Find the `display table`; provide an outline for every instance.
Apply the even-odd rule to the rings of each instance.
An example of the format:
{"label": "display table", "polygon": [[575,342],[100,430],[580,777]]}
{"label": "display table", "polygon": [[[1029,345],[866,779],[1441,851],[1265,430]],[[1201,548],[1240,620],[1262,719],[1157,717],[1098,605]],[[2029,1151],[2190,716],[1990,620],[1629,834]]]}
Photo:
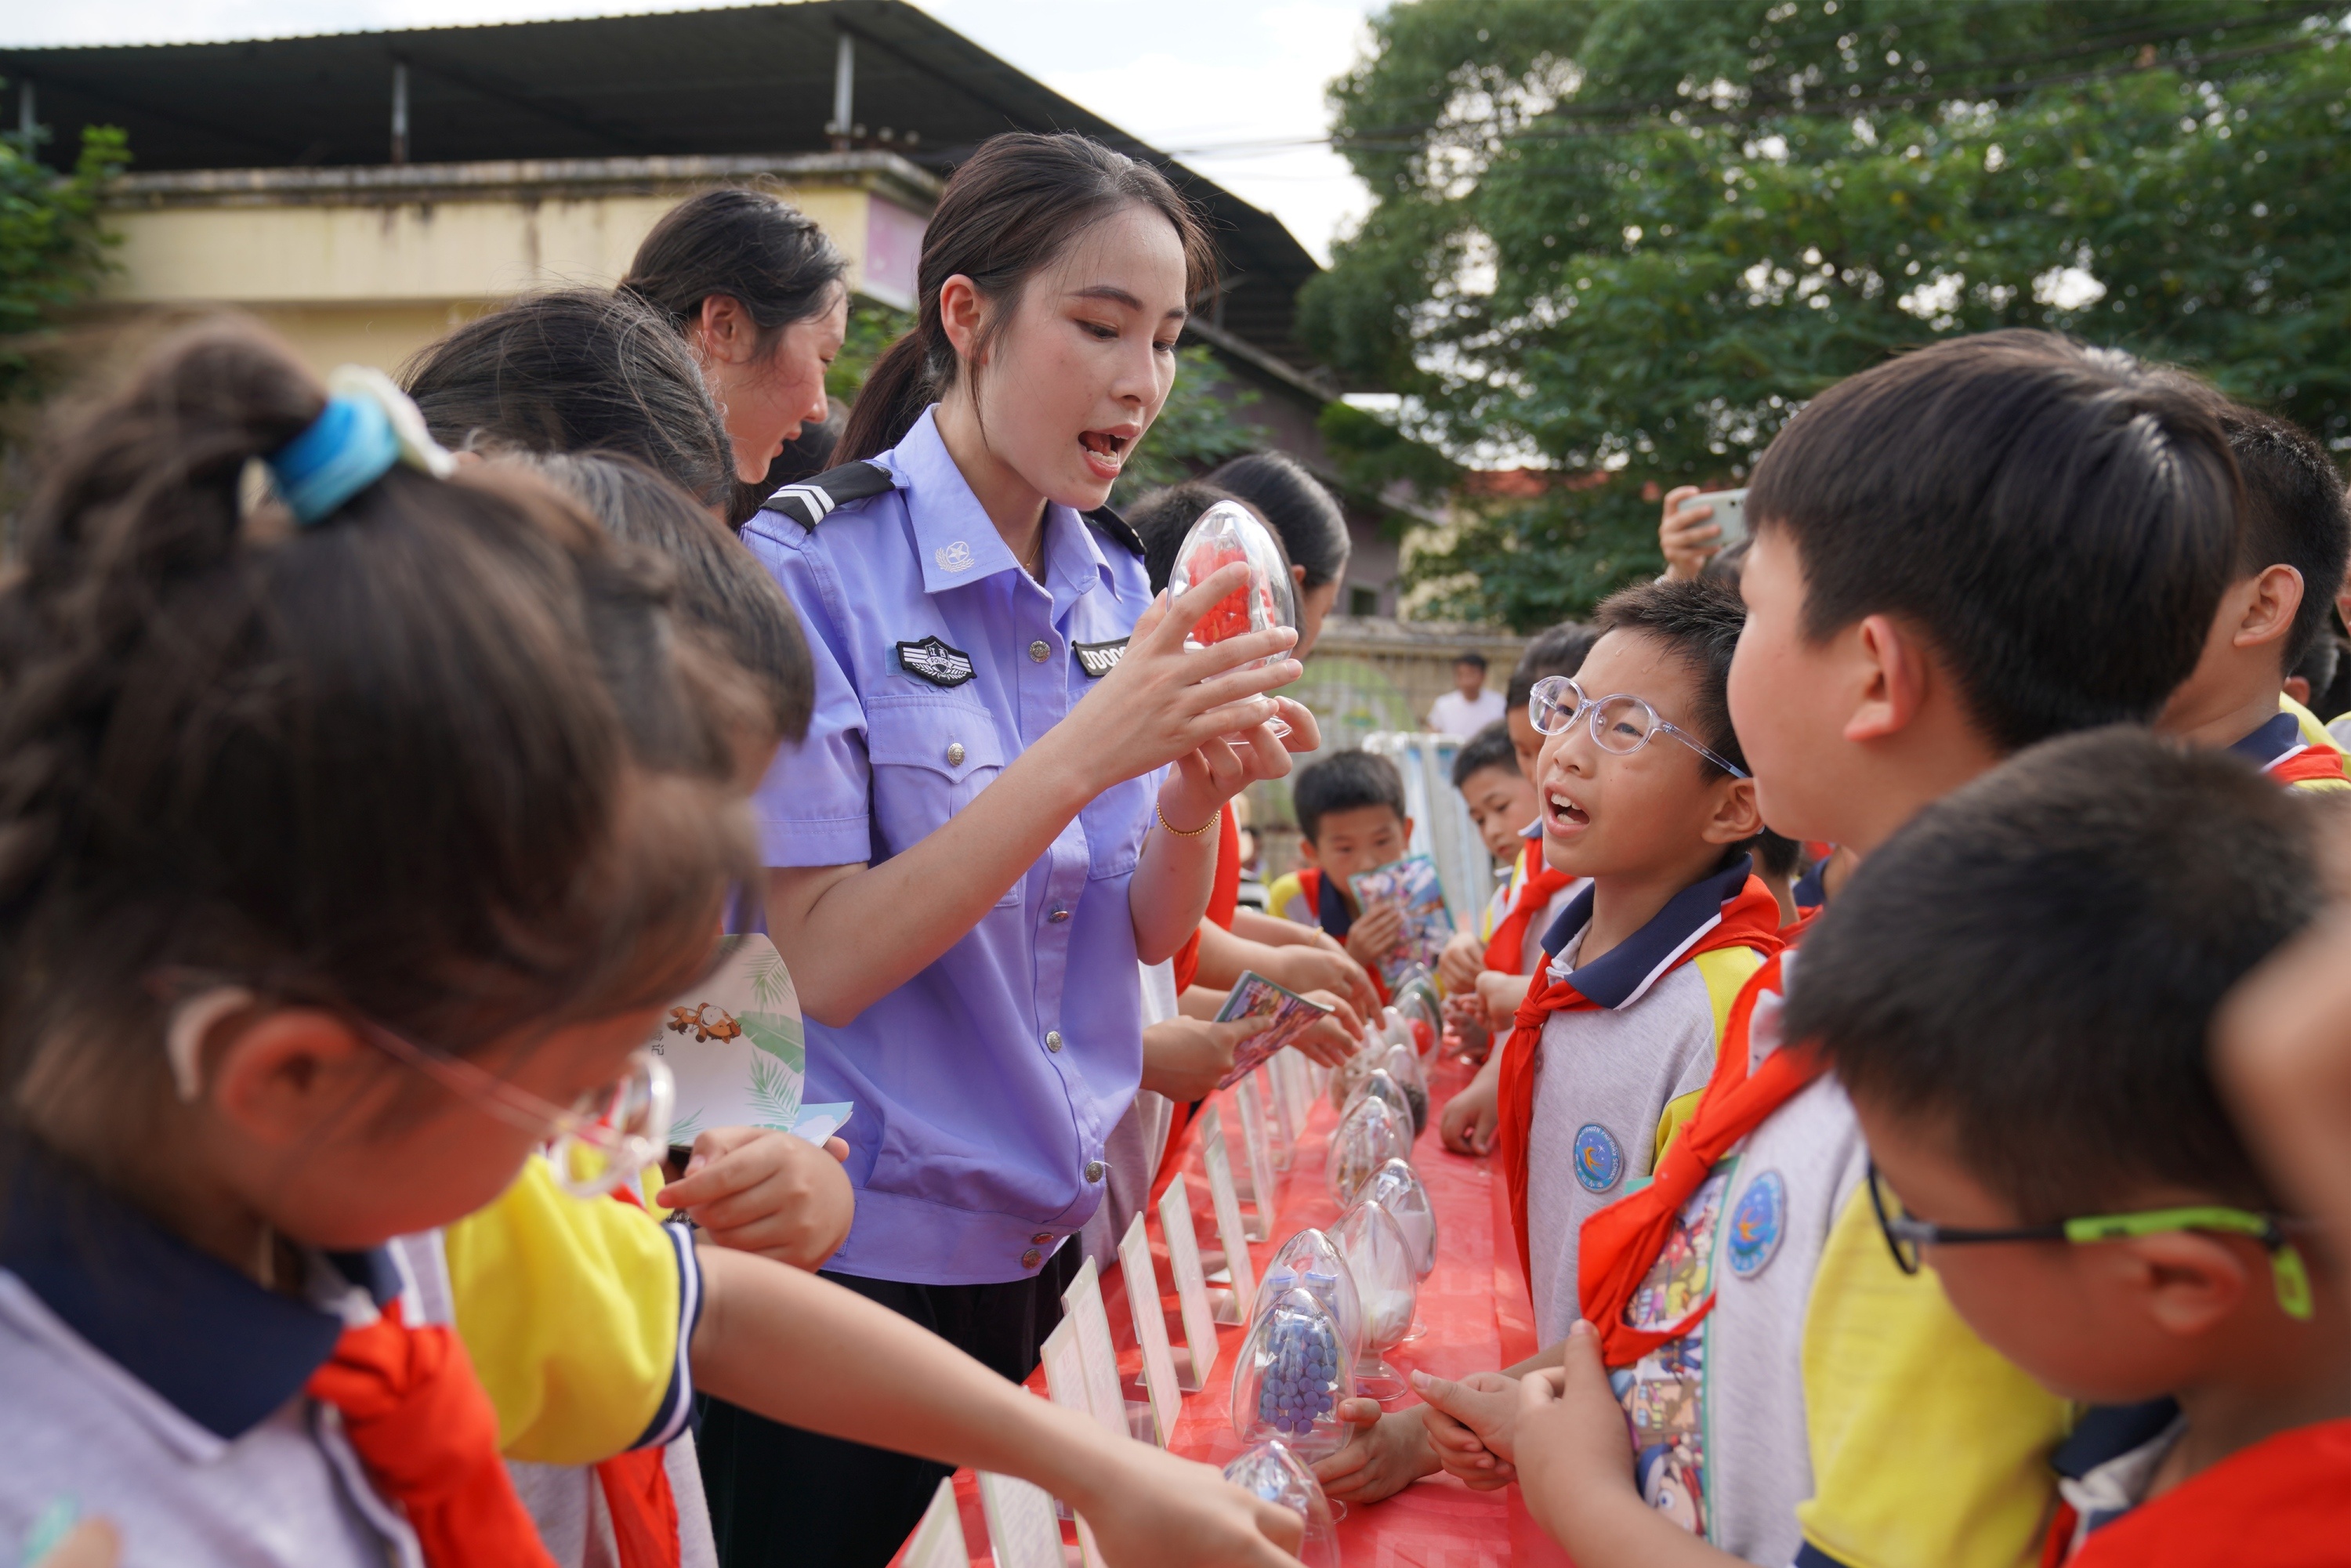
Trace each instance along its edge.
{"label": "display table", "polygon": [[[1451,1155],[1439,1143],[1436,1123],[1445,1103],[1468,1084],[1473,1070],[1458,1062],[1430,1062],[1431,1121],[1413,1154],[1438,1218],[1439,1242],[1436,1269],[1418,1287],[1418,1321],[1427,1331],[1387,1355],[1397,1369],[1455,1376],[1510,1364],[1533,1352],[1531,1305],[1514,1257],[1502,1182],[1490,1161]],[[1336,1529],[1346,1564],[1473,1568],[1565,1563],[1524,1512],[1515,1490],[1475,1492],[1440,1472],[1378,1503],[1351,1505]],[[1287,1169],[1278,1177],[1279,1202],[1268,1239],[1250,1247],[1259,1277],[1280,1243],[1301,1228],[1332,1225],[1339,1216],[1325,1180],[1323,1150],[1337,1118],[1326,1101],[1317,1103]],[[1247,1328],[1220,1324],[1218,1359],[1202,1391],[1185,1396],[1183,1415],[1171,1448],[1184,1456],[1219,1467],[1244,1450],[1229,1422],[1230,1377]],[[1123,1270],[1113,1266],[1103,1275],[1103,1293],[1130,1403],[1142,1403],[1141,1364]],[[975,1564],[992,1562],[975,1477],[965,1469],[954,1477],[965,1537]],[[1218,1249],[1207,1180],[1196,1144],[1186,1177],[1202,1251]],[[1149,1218],[1162,1311],[1175,1343],[1183,1344],[1182,1326],[1156,1209]],[[1238,1100],[1230,1091],[1217,1096],[1237,1167],[1243,1167]],[[1041,1368],[1028,1385],[1043,1397]],[[1418,1405],[1409,1394],[1389,1409]]]}

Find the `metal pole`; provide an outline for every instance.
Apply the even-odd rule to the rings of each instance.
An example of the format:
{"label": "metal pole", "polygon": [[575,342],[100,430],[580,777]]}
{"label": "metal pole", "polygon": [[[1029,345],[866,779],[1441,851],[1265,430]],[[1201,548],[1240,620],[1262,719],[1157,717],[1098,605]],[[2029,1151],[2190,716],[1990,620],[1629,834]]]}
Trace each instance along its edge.
{"label": "metal pole", "polygon": [[853,115],[854,63],[854,43],[852,35],[844,30],[838,35],[832,124],[828,128],[837,148],[846,148],[852,133]]}
{"label": "metal pole", "polygon": [[407,162],[410,130],[408,67],[405,61],[395,60],[393,64],[391,138],[391,162],[395,166]]}
{"label": "metal pole", "polygon": [[37,116],[35,84],[29,79],[23,79],[19,88],[19,133],[23,140],[23,153],[29,160],[36,156],[35,141],[37,130]]}

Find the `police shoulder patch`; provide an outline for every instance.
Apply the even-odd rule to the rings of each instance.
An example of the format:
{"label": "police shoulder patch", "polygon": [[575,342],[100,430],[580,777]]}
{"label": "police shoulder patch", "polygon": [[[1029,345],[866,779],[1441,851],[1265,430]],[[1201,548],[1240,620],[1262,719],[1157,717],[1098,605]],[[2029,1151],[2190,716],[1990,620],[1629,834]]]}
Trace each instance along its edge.
{"label": "police shoulder patch", "polygon": [[841,505],[879,495],[893,487],[890,472],[875,464],[860,461],[838,466],[813,478],[782,486],[763,503],[763,509],[777,511],[810,530]]}
{"label": "police shoulder patch", "polygon": [[1094,643],[1072,643],[1072,652],[1082,672],[1091,679],[1101,679],[1117,665],[1130,640],[1122,638],[1115,641]]}
{"label": "police shoulder patch", "polygon": [[1107,505],[1081,515],[1085,520],[1103,535],[1139,559],[1145,557],[1145,548],[1140,537],[1120,514]]}
{"label": "police shoulder patch", "polygon": [[976,668],[968,654],[947,644],[935,634],[914,641],[895,643],[899,664],[905,672],[940,687],[954,687],[975,679]]}

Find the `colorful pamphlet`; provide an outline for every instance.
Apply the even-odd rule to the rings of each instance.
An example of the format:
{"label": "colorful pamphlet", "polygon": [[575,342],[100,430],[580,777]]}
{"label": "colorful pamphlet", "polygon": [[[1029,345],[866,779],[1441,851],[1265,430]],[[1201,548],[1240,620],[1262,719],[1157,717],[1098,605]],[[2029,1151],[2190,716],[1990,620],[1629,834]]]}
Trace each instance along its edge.
{"label": "colorful pamphlet", "polygon": [[1392,988],[1415,963],[1435,971],[1443,949],[1454,928],[1451,915],[1446,904],[1440,874],[1435,861],[1426,855],[1414,855],[1354,875],[1350,882],[1360,912],[1366,913],[1384,905],[1399,905],[1405,913],[1404,938],[1381,964],[1383,977]]}
{"label": "colorful pamphlet", "polygon": [[1238,1043],[1234,1064],[1217,1087],[1228,1088],[1296,1040],[1299,1035],[1332,1011],[1331,1008],[1306,998],[1249,970],[1238,977],[1215,1019],[1220,1022],[1245,1019],[1270,1019],[1270,1023],[1259,1033]]}
{"label": "colorful pamphlet", "polygon": [[[699,1131],[737,1124],[799,1131],[806,1066],[802,1018],[790,974],[767,936],[757,933],[723,938],[724,955],[710,977],[668,1008],[647,1047],[668,1066],[676,1087],[671,1141],[689,1145]],[[845,1107],[810,1107],[807,1110],[842,1111],[831,1126],[848,1119]],[[830,1126],[814,1140],[830,1135]]]}

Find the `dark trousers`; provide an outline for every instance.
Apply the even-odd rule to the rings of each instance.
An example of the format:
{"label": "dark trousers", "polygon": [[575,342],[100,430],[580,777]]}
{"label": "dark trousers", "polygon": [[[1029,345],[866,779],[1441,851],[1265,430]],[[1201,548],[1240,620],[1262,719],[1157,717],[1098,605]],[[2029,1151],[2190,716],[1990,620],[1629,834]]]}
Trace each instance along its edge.
{"label": "dark trousers", "polygon": [[[697,1443],[718,1554],[726,1568],[883,1568],[918,1521],[949,1468],[935,1463],[785,1426],[711,1397],[704,1403]],[[823,1276],[935,1333],[1009,1380],[1024,1380],[1038,1365],[1041,1341],[1061,1320],[1061,1295],[1082,1262],[1082,1249],[1073,1236],[1033,1279],[977,1286],[914,1285],[828,1273]]]}

